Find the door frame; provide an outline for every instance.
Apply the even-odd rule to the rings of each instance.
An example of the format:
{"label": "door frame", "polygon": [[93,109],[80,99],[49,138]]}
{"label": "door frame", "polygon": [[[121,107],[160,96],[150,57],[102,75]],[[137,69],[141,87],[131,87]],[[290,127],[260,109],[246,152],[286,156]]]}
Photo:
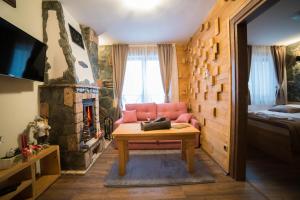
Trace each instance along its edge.
{"label": "door frame", "polygon": [[239,181],[244,181],[246,177],[246,160],[247,140],[246,136],[247,130],[247,118],[248,96],[248,74],[247,43],[247,24],[268,9],[280,0],[250,0],[241,10],[230,19],[230,49],[232,72],[231,91],[231,121],[230,144],[230,162],[229,172],[231,177]]}

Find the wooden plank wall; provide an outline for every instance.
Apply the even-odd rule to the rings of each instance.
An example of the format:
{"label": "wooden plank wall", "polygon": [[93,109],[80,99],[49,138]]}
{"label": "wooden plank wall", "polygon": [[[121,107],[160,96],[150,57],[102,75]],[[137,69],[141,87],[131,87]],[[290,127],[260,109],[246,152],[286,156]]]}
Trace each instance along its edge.
{"label": "wooden plank wall", "polygon": [[202,148],[227,172],[229,172],[229,159],[231,111],[231,73],[230,44],[229,19],[233,16],[249,2],[249,0],[218,0],[216,4],[206,19],[193,36],[187,46],[186,58],[191,75],[189,81],[189,101],[193,112],[201,124],[201,140]]}
{"label": "wooden plank wall", "polygon": [[178,67],[178,71],[179,87],[179,100],[180,102],[184,102],[188,104],[189,101],[188,88],[190,76],[189,66],[186,59],[186,45],[184,44],[176,44],[177,63]]}

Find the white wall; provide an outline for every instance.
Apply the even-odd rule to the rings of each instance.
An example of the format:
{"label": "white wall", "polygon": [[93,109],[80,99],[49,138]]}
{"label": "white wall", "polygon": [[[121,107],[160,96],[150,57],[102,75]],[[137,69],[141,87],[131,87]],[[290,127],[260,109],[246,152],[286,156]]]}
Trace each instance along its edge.
{"label": "white wall", "polygon": [[[3,156],[8,149],[13,147],[17,147],[18,136],[26,127],[28,122],[32,121],[38,113],[38,85],[42,83],[26,80],[21,80],[0,76],[0,136],[4,136],[4,143],[0,144],[0,156]],[[42,24],[42,0],[17,0],[17,8],[13,8],[8,5],[4,1],[0,1],[0,16],[36,38],[42,41],[43,37]]]}

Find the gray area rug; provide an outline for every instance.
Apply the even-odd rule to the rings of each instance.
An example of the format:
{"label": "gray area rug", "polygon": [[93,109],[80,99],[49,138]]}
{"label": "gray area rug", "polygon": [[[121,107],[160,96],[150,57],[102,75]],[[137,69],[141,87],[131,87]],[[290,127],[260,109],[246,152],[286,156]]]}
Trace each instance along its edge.
{"label": "gray area rug", "polygon": [[118,175],[118,160],[113,164],[112,168],[109,173],[105,178],[104,185],[108,187],[142,187],[178,185],[188,184],[211,183],[216,181],[209,171],[207,166],[201,161],[195,158],[195,172],[192,174],[188,173],[185,162],[181,160],[181,156],[179,153],[175,153],[171,154],[169,153],[167,154],[160,154],[130,155],[130,159],[127,164],[126,175],[122,177]]}

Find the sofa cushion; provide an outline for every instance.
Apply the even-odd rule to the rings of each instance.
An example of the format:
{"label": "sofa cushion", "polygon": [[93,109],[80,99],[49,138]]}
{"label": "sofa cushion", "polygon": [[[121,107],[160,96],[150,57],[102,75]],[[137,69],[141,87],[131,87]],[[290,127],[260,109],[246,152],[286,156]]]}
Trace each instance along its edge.
{"label": "sofa cushion", "polygon": [[157,107],[155,103],[144,103],[140,104],[126,104],[125,106],[126,110],[136,110],[137,120],[139,121],[143,121],[147,120],[147,115],[149,115],[151,120],[155,119],[157,116],[156,111],[157,113]]}
{"label": "sofa cushion", "polygon": [[184,113],[180,115],[179,115],[177,119],[174,121],[177,123],[189,123],[193,115],[190,113]]}
{"label": "sofa cushion", "polygon": [[157,104],[157,116],[163,116],[169,118],[171,120],[176,120],[180,114],[187,113],[187,108],[185,103],[181,102],[179,103],[169,103]]}
{"label": "sofa cushion", "polygon": [[132,110],[128,111],[123,111],[123,121],[124,123],[128,123],[137,122],[137,115],[136,110]]}

